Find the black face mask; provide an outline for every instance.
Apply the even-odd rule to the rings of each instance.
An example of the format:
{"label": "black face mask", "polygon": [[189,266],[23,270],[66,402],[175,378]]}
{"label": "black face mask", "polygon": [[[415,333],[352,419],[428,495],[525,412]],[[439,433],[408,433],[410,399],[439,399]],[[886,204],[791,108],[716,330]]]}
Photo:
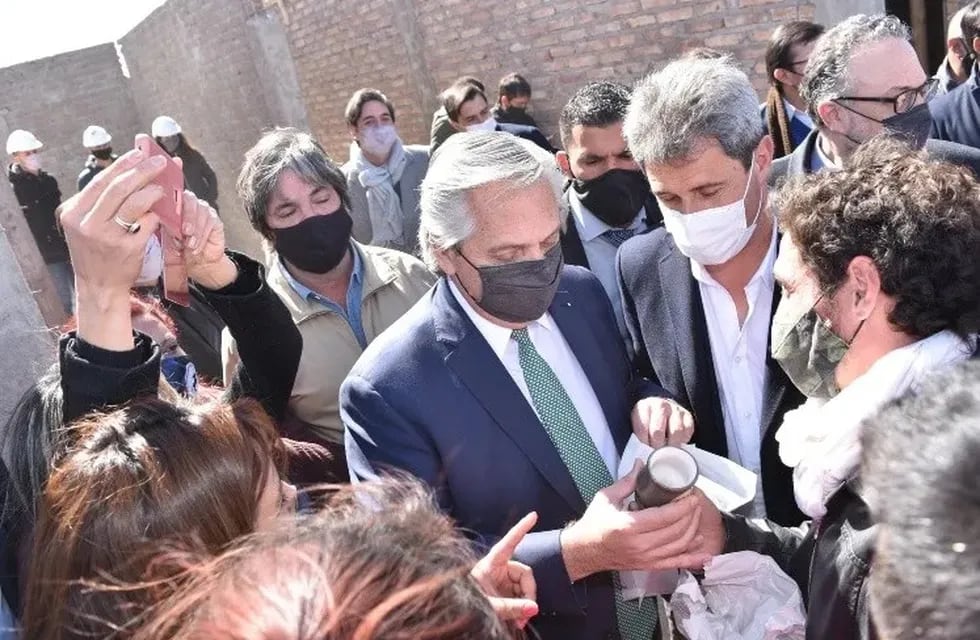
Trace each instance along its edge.
{"label": "black face mask", "polygon": [[611,227],[624,227],[631,223],[650,195],[649,185],[645,176],[640,171],[620,169],[613,169],[591,180],[572,179],[572,187],[582,204],[599,219]]}
{"label": "black face mask", "polygon": [[[553,300],[557,290],[563,265],[563,257],[560,244],[556,244],[541,260],[532,260],[494,266],[477,267],[459,250],[459,255],[478,272],[482,286],[482,296],[476,303],[490,315],[506,322],[527,323],[538,319],[545,313]],[[476,299],[471,293],[470,298]],[[462,282],[457,279],[461,287]]]}
{"label": "black face mask", "polygon": [[112,151],[111,147],[108,148],[92,150],[91,153],[94,157],[100,160],[110,160],[112,157]]}
{"label": "black face mask", "polygon": [[894,136],[903,139],[917,150],[923,148],[931,130],[932,122],[931,116],[927,103],[922,103],[903,113],[894,115],[881,121],[889,133]]}
{"label": "black face mask", "polygon": [[342,260],[350,246],[352,220],[346,208],[342,207],[331,214],[313,216],[292,227],[273,230],[274,238],[274,247],[281,257],[299,269],[312,273],[324,274],[336,267]]}

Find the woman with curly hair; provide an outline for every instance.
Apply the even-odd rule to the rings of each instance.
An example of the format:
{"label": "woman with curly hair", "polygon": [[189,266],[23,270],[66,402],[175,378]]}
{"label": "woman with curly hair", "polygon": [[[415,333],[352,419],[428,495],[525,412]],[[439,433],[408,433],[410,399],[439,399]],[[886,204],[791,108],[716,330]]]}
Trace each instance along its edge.
{"label": "woman with curly hair", "polygon": [[794,530],[720,513],[705,499],[700,524],[707,554],[753,549],[771,556],[799,583],[808,606],[806,638],[843,640],[874,637],[868,606],[867,578],[876,531],[860,477],[862,423],[886,404],[904,394],[917,392],[929,378],[977,354],[977,334],[980,329],[980,185],[967,170],[933,160],[893,139],[877,139],[864,144],[844,171],[816,173],[786,185],[778,197],[783,244],[773,272],[782,289],[782,299],[773,320],[771,353],[808,400],[800,409],[787,413],[776,436],[782,461],[794,469],[794,491],[798,505],[812,519]]}

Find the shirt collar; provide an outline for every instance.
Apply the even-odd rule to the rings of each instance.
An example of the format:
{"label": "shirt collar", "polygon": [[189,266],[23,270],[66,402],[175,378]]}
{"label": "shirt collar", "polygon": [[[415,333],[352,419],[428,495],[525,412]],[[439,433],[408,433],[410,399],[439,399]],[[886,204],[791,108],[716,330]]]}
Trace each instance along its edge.
{"label": "shirt collar", "polygon": [[784,107],[787,114],[787,119],[790,120],[796,119],[805,125],[812,129],[813,125],[812,120],[804,110],[799,110],[792,105],[786,98],[783,98]]}
{"label": "shirt collar", "polygon": [[[513,330],[497,325],[485,318],[477,312],[463,294],[453,279],[447,276],[446,280],[453,295],[466,314],[486,340],[488,344],[502,362],[512,336]],[[546,312],[541,318],[532,322],[529,326],[539,326],[549,331],[553,331],[555,327],[554,322],[549,313]]]}
{"label": "shirt collar", "polygon": [[[592,241],[607,231],[615,229],[598,218],[582,203],[574,189],[569,187],[568,191],[569,207],[572,215],[577,223],[580,237],[583,243]],[[643,228],[646,216],[645,207],[641,207],[628,229],[639,229]]]}
{"label": "shirt collar", "polygon": [[[823,151],[822,144],[823,136],[819,134],[814,142],[814,156],[811,160],[811,171],[816,171],[825,168],[832,170],[838,170],[841,168]],[[815,160],[819,161],[820,166],[815,166],[812,161]]]}
{"label": "shirt collar", "polygon": [[[320,299],[322,296],[304,285],[294,278],[282,261],[282,257],[277,254],[274,265],[279,270],[286,281],[289,285],[303,300],[308,301]],[[353,255],[353,264],[351,282],[347,288],[356,283],[359,284],[363,281],[363,261],[358,250],[351,244],[349,249]]]}
{"label": "shirt collar", "polygon": [[[773,232],[771,236],[770,245],[764,258],[748,283],[751,284],[757,280],[761,280],[765,285],[771,287],[774,283],[774,279],[773,270],[777,252],[778,240],[777,228],[773,219]],[[717,282],[710,274],[704,266],[691,259],[690,261],[692,276],[701,283],[708,285],[720,286]]]}

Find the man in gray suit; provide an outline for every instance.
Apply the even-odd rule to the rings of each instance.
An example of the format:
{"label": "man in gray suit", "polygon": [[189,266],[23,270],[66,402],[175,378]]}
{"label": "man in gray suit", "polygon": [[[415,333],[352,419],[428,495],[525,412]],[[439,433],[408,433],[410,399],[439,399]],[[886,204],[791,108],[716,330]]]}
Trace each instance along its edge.
{"label": "man in gray suit", "polygon": [[347,178],[353,224],[352,237],[365,244],[395,249],[418,256],[419,194],[418,189],[427,171],[429,159],[429,147],[424,145],[404,145],[399,138],[395,122],[395,108],[389,99],[378,90],[364,88],[354,92],[347,105],[345,115],[352,141],[349,160],[341,168]]}
{"label": "man in gray suit", "polygon": [[791,154],[774,161],[769,181],[772,186],[778,184],[786,178],[827,169],[833,170],[842,167],[862,143],[883,132],[902,137],[914,147],[923,148],[934,158],[964,166],[980,176],[980,150],[943,140],[928,139],[934,116],[934,105],[927,104],[935,94],[937,81],[927,77],[911,44],[909,28],[894,16],[878,15],[854,15],[828,30],[817,42],[805,70],[800,92],[816,128]]}

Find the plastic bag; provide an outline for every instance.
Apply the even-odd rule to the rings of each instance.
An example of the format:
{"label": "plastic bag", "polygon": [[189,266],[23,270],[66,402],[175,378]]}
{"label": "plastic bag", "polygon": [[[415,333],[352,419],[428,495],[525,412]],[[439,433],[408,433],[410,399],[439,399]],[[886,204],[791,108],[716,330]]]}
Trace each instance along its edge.
{"label": "plastic bag", "polygon": [[748,551],[715,556],[705,567],[705,578],[699,583],[689,572],[684,572],[670,602],[675,627],[689,640],[805,640],[805,613],[800,592],[796,582],[782,571],[772,558]]}

